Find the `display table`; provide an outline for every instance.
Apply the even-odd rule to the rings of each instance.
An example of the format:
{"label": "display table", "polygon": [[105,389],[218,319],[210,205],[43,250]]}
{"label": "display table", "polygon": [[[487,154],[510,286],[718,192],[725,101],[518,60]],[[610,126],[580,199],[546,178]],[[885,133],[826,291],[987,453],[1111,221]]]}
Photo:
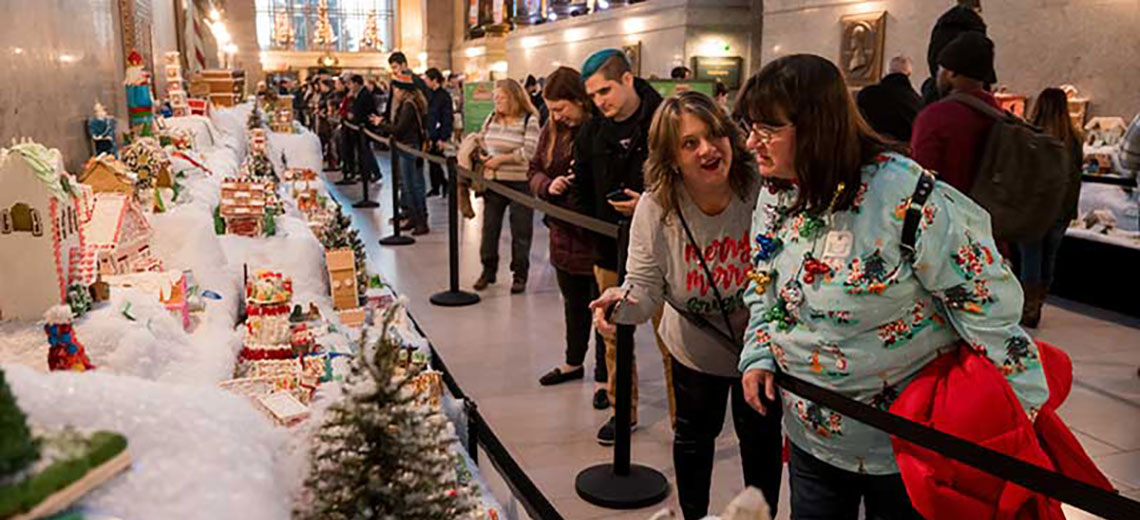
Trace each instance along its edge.
{"label": "display table", "polygon": [[[209,121],[179,121],[181,128],[208,128],[209,136],[198,135],[198,149],[187,153],[189,160],[172,159],[182,187],[166,212],[146,215],[153,232],[150,247],[168,271],[192,271],[195,288],[212,294],[202,311],[193,313],[188,328],[146,282],[113,287],[110,296],[73,324],[96,370],[85,372],[47,372],[47,342],[42,322],[0,322],[0,361],[19,404],[32,423],[52,427],[70,426],[119,432],[128,438],[133,467],[82,499],[76,508],[88,517],[274,520],[293,518],[309,467],[310,442],[339,386],[365,329],[344,326],[333,306],[324,248],[283,181],[278,187],[285,211],[275,218],[275,236],[257,237],[217,234],[212,224],[224,180],[237,176],[247,149],[246,121],[251,109],[249,104],[213,111]],[[246,328],[241,324],[246,276],[256,268],[285,273],[292,279],[292,301],[314,306],[329,324],[315,339],[330,355],[329,381],[316,388],[308,419],[292,427],[280,426],[244,396],[219,387],[219,383],[233,379]],[[285,167],[321,169],[320,142],[308,130],[291,135],[270,134],[269,151],[279,175]],[[395,329],[400,342],[430,356],[427,342],[403,318]],[[483,516],[498,509],[476,469],[467,468],[483,492]],[[393,302],[398,298],[385,284],[382,299]],[[322,197],[329,197],[323,181],[312,185]],[[456,461],[468,460],[457,451]]]}

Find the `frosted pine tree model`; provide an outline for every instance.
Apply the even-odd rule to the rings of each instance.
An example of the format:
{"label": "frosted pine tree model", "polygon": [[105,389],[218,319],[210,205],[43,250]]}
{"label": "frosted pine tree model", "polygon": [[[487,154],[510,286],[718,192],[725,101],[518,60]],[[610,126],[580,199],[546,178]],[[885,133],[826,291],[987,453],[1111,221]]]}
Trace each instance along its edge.
{"label": "frosted pine tree model", "polygon": [[342,400],[331,407],[314,443],[311,474],[305,483],[313,502],[297,516],[307,519],[334,520],[376,519],[445,520],[474,518],[478,511],[474,490],[459,482],[452,452],[456,439],[447,418],[415,397],[409,378],[397,374],[398,343],[388,335],[389,326],[401,308],[397,303],[384,313],[381,338],[372,345],[363,340],[346,381]]}

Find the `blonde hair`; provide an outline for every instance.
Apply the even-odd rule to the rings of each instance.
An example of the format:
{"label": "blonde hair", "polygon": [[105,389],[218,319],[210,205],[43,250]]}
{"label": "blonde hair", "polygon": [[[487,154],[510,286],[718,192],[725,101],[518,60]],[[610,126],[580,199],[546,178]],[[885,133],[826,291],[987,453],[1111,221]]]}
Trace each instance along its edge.
{"label": "blonde hair", "polygon": [[681,137],[681,115],[688,114],[695,116],[708,127],[710,137],[729,137],[732,153],[728,180],[733,193],[745,200],[758,180],[758,175],[752,154],[748,151],[737,127],[717,104],[705,94],[695,91],[686,91],[666,99],[658,109],[652,121],[648,136],[649,152],[644,167],[646,189],[664,209],[664,215],[668,216],[679,208],[677,193],[682,187],[682,176],[676,163]]}
{"label": "blonde hair", "polygon": [[421,115],[427,112],[427,99],[419,89],[410,90],[402,88],[396,88],[393,100],[397,112],[405,100],[410,100]]}
{"label": "blonde hair", "polygon": [[[527,114],[533,116],[537,116],[538,112],[531,102],[524,88],[516,81],[512,79],[504,79],[496,82],[495,89],[501,89],[508,97],[514,110],[514,114],[505,114],[506,117],[517,118],[522,118]],[[497,111],[494,117],[499,117]]]}

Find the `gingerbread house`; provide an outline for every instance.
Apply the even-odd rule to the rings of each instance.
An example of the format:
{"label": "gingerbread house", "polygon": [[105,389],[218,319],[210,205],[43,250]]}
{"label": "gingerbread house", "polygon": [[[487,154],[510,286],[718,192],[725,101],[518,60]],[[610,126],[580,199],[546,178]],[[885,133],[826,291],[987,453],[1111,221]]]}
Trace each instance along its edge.
{"label": "gingerbread house", "polygon": [[353,250],[349,248],[330,250],[326,252],[326,261],[334,307],[338,311],[351,309],[359,307],[357,287],[357,275],[355,267],[355,256]]}
{"label": "gingerbread house", "polygon": [[293,133],[294,130],[293,123],[295,116],[293,109],[293,102],[294,96],[290,95],[284,95],[278,97],[275,103],[273,115],[270,125],[272,130],[279,133]]}
{"label": "gingerbread house", "polygon": [[79,176],[79,182],[90,187],[94,193],[118,193],[130,196],[134,195],[135,183],[137,179],[124,163],[109,154],[101,154],[88,160],[83,171]]}
{"label": "gingerbread house", "polygon": [[219,214],[225,224],[225,229],[227,233],[250,237],[260,236],[264,231],[268,198],[268,187],[266,183],[248,180],[241,180],[229,178],[222,183]]}
{"label": "gingerbread house", "polygon": [[69,266],[68,250],[83,244],[82,209],[74,187],[79,183],[64,171],[59,151],[30,141],[25,141],[0,150],[0,272],[0,319],[39,320],[50,307],[66,301]]}
{"label": "gingerbread house", "polygon": [[158,140],[150,137],[143,137],[123,148],[120,154],[122,162],[137,176],[138,181],[151,185],[157,188],[173,188],[173,173],[172,164]]}
{"label": "gingerbread house", "polygon": [[152,254],[151,245],[152,230],[141,208],[133,198],[117,193],[95,194],[95,204],[91,217],[84,226],[86,240],[83,247],[75,247],[70,250],[71,263],[70,278],[76,282],[90,285],[101,275],[114,275],[163,270],[162,262]]}

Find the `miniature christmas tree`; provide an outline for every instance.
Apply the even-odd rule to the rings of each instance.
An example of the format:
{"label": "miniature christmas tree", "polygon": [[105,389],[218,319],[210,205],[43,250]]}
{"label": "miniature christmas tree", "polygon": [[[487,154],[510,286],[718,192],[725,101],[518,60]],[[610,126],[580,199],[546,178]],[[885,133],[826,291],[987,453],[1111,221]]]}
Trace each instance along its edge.
{"label": "miniature christmas tree", "polygon": [[83,315],[91,309],[93,302],[90,291],[86,286],[76,283],[72,283],[67,290],[67,304],[70,308],[74,316],[78,317]]}
{"label": "miniature christmas tree", "polygon": [[343,399],[330,408],[314,444],[311,474],[305,482],[313,500],[306,510],[299,512],[302,518],[328,520],[349,520],[361,518],[396,518],[414,520],[473,518],[477,509],[474,490],[460,483],[453,463],[452,448],[457,440],[446,417],[417,398],[412,389],[411,380],[398,372],[398,341],[389,336],[389,327],[401,306],[395,304],[384,314],[381,337],[371,346],[363,340],[345,383]]}
{"label": "miniature christmas tree", "polygon": [[328,4],[327,0],[320,0],[317,11],[317,19],[313,31],[312,42],[315,47],[321,49],[328,49],[334,42],[333,30],[330,21],[328,10]]}
{"label": "miniature christmas tree", "polygon": [[361,50],[380,50],[382,43],[379,37],[377,17],[377,11],[372,9],[367,16],[363,33],[360,43]]}
{"label": "miniature christmas tree", "polygon": [[8,386],[2,369],[0,369],[0,481],[21,471],[38,458],[39,454],[39,444],[32,436],[24,414],[18,406],[15,397]]}
{"label": "miniature christmas tree", "polygon": [[253,107],[247,120],[247,129],[251,130],[262,127],[262,118],[258,104],[254,103]]}
{"label": "miniature christmas tree", "polygon": [[360,298],[364,299],[369,280],[365,265],[366,257],[364,242],[360,239],[358,230],[351,228],[351,217],[344,214],[338,205],[333,219],[320,235],[320,241],[326,250],[350,248],[354,251],[358,293]]}

